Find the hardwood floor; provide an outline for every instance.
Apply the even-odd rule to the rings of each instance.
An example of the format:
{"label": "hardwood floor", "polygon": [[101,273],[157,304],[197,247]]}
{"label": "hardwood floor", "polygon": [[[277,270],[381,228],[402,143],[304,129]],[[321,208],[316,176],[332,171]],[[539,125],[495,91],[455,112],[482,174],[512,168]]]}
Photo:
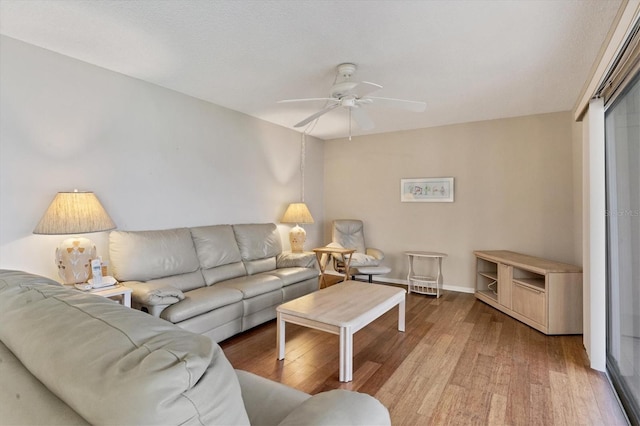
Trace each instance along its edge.
{"label": "hardwood floor", "polygon": [[338,388],[354,390],[375,396],[388,408],[394,425],[456,424],[565,425],[625,425],[626,421],[604,374],[589,368],[581,336],[546,336],[477,300],[473,295],[446,291],[440,299],[413,294],[407,296],[406,333],[397,331],[397,308],[393,309],[354,335],[354,371],[352,383],[338,382],[339,346],[338,336],[287,323],[285,360],[277,361],[275,320],[222,342],[221,346],[233,366],[275,380],[311,394]]}

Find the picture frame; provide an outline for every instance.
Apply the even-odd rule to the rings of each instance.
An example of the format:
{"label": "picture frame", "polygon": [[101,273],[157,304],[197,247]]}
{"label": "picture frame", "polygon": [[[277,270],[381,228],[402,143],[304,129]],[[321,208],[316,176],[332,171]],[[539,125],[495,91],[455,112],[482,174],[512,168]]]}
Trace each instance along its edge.
{"label": "picture frame", "polygon": [[441,177],[439,178],[402,178],[400,184],[401,202],[454,202],[454,177]]}

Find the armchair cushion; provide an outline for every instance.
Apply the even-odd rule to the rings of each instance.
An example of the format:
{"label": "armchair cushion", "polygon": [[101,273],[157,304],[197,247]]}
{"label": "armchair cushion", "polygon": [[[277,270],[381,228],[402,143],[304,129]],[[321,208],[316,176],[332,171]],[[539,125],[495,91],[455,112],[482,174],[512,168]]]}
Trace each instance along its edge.
{"label": "armchair cushion", "polygon": [[[377,266],[380,264],[380,260],[384,258],[384,256],[380,250],[374,249],[366,249],[372,253],[379,253],[380,258],[365,253],[357,252],[351,254],[350,261],[350,267],[365,266]],[[336,262],[338,267],[344,267],[343,256],[337,253],[333,253],[332,255]],[[344,248],[341,244],[336,242],[333,242],[329,244],[328,243],[327,247],[336,248]]]}
{"label": "armchair cushion", "polygon": [[352,253],[351,259],[350,266],[354,267],[359,266],[376,266],[380,264],[380,260],[372,256],[367,255],[363,253]]}
{"label": "armchair cushion", "polygon": [[365,253],[365,244],[363,226],[363,222],[359,220],[333,220],[332,240],[347,248],[353,248],[359,253]]}
{"label": "armchair cushion", "polygon": [[366,254],[375,258],[380,261],[384,259],[385,255],[384,254],[381,250],[374,248],[366,248]]}

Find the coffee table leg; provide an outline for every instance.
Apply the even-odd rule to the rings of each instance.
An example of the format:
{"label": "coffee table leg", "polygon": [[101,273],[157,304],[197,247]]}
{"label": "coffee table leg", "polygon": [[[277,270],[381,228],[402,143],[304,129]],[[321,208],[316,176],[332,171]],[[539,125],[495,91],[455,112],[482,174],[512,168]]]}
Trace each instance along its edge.
{"label": "coffee table leg", "polygon": [[340,327],[340,359],[339,380],[342,382],[348,382],[352,381],[353,359],[353,335],[350,327]]}
{"label": "coffee table leg", "polygon": [[277,328],[276,332],[278,360],[283,360],[285,356],[285,321],[283,321],[279,312],[277,312]]}
{"label": "coffee table leg", "polygon": [[131,308],[131,292],[127,292],[123,294],[123,304],[126,308],[127,307]]}
{"label": "coffee table leg", "polygon": [[405,330],[405,309],[406,301],[404,298],[398,305],[399,311],[398,326],[398,330],[404,332]]}

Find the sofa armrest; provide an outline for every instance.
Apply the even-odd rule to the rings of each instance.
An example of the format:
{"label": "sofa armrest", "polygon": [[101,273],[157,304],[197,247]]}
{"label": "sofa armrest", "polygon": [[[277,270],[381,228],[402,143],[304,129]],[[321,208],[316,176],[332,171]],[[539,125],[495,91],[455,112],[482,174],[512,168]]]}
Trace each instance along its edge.
{"label": "sofa armrest", "polygon": [[184,299],[185,297],[182,291],[174,287],[168,286],[164,284],[156,284],[144,282],[132,281],[127,281],[122,283],[125,286],[132,289],[132,300],[139,305],[150,306],[164,305],[168,306]]}
{"label": "sofa armrest", "polygon": [[316,258],[315,253],[311,252],[296,253],[290,252],[283,252],[277,256],[276,261],[276,267],[279,268],[297,267],[312,268],[316,268]]}
{"label": "sofa armrest", "polygon": [[243,401],[251,424],[265,426],[276,426],[286,417],[305,401],[311,397],[310,395],[280,383],[261,377],[249,372],[241,370],[236,370],[241,389]]}
{"label": "sofa armrest", "polygon": [[343,390],[334,390],[317,394],[305,401],[288,415],[279,425],[283,426],[306,425],[323,426],[344,425],[365,425],[369,426],[380,425],[391,425],[389,411],[377,399],[367,394]]}
{"label": "sofa armrest", "polygon": [[381,250],[374,248],[366,248],[366,254],[375,258],[379,260],[383,260],[385,256],[383,252]]}

